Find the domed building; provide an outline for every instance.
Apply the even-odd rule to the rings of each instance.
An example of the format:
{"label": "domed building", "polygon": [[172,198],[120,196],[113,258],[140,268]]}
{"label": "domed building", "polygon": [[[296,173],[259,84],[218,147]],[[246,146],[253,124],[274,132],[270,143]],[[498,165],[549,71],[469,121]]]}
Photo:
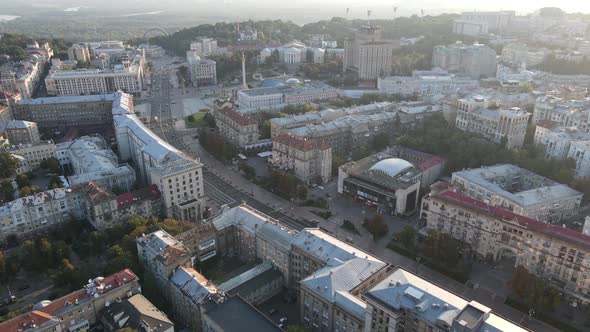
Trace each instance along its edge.
{"label": "domed building", "polygon": [[350,162],[341,166],[338,173],[338,192],[354,197],[358,201],[369,206],[376,206],[379,213],[394,215],[403,215],[411,213],[417,209],[420,190],[423,181],[425,186],[429,185],[433,178],[437,178],[444,167],[444,159],[417,151],[401,147],[394,147],[384,152],[373,155],[357,161]]}

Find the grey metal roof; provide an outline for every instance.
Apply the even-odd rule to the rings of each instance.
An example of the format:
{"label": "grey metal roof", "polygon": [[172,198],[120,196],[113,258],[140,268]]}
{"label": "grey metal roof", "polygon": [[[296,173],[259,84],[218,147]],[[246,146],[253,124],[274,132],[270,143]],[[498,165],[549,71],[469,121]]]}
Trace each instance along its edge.
{"label": "grey metal roof", "polygon": [[[522,168],[509,164],[499,164],[501,165],[488,166],[476,169],[472,169],[455,172],[452,176],[454,182],[456,178],[461,178],[467,181],[514,202],[519,205],[524,206],[529,206],[545,202],[578,195],[581,197],[582,193],[575,190],[565,185],[561,184]],[[533,188],[513,193],[506,190],[495,183],[494,178],[507,176],[535,178],[537,185]]]}
{"label": "grey metal roof", "polygon": [[195,304],[200,304],[206,301],[210,295],[216,293],[216,289],[214,285],[192,268],[178,267],[169,280],[186,296]]}
{"label": "grey metal roof", "polygon": [[71,103],[94,102],[111,102],[115,100],[117,94],[109,94],[92,95],[78,96],[69,96],[49,97],[30,99],[23,99],[16,102],[17,104],[30,105],[54,104],[63,103]]}
{"label": "grey metal roof", "polygon": [[[490,312],[490,309],[474,301],[470,302],[411,273],[398,267],[388,276],[365,293],[366,297],[392,309],[397,312],[401,310],[410,311],[415,315],[432,324],[437,324],[452,322],[460,315],[464,308],[474,307],[483,312]],[[480,331],[497,332],[501,331],[510,332],[522,332],[527,331],[519,326],[496,315],[492,312],[483,322]]]}
{"label": "grey metal roof", "polygon": [[316,228],[306,228],[298,234],[292,243],[292,246],[296,246],[305,252],[319,260],[325,262],[332,258],[336,258],[343,262],[357,257],[365,258],[374,261],[382,262],[381,260],[364,251],[334,237]]}
{"label": "grey metal roof", "polygon": [[344,262],[336,258],[330,259],[327,263],[327,265],[301,281],[300,283],[308,288],[318,295],[331,302],[334,302],[336,292],[341,291],[348,292],[365,280],[387,265],[385,262],[357,257]]}
{"label": "grey metal roof", "polygon": [[218,289],[224,292],[228,292],[235,288],[252,279],[256,277],[264,272],[273,268],[271,261],[266,261],[226,281],[219,285],[218,284]]}

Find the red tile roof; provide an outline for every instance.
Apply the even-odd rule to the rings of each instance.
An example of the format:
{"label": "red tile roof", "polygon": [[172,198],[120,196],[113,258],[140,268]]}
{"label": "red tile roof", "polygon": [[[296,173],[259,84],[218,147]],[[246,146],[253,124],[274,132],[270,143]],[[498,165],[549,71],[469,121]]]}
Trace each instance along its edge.
{"label": "red tile roof", "polygon": [[555,238],[568,243],[590,250],[590,236],[562,227],[544,223],[540,221],[516,214],[510,211],[494,206],[488,204],[453,190],[447,190],[433,196],[433,197],[444,201],[448,203],[458,205],[469,209],[476,210],[500,220],[515,221],[523,227],[542,234],[550,238]]}
{"label": "red tile roof", "polygon": [[84,289],[79,290],[53,301],[45,307],[38,309],[39,311],[49,315],[53,315],[63,308],[73,304],[77,301],[80,302],[83,300],[90,298],[90,297]]}
{"label": "red tile roof", "polygon": [[273,139],[273,141],[278,143],[283,144],[295,149],[303,151],[309,151],[315,149],[325,150],[330,148],[330,145],[322,140],[298,137],[287,134],[281,134]]}
{"label": "red tile roof", "polygon": [[28,330],[39,326],[43,324],[52,319],[51,315],[35,310],[24,314],[23,314],[1,324],[0,325],[0,330],[3,332],[19,332]]}
{"label": "red tile roof", "polygon": [[223,114],[240,125],[244,126],[245,125],[257,125],[257,121],[254,119],[248,116],[234,110],[233,107],[229,106],[224,106],[224,107],[217,109],[216,112]]}
{"label": "red tile roof", "polygon": [[122,285],[130,283],[139,279],[130,269],[126,269],[104,278],[99,277],[92,280],[93,287],[88,287],[88,285],[84,288],[69,294],[53,301],[44,307],[21,315],[0,325],[0,331],[5,332],[19,332],[33,329],[33,324],[38,326],[52,319],[52,316],[56,316],[61,309],[90,298],[94,294],[103,294]]}
{"label": "red tile roof", "polygon": [[124,193],[120,195],[116,198],[117,202],[117,206],[120,208],[125,208],[129,207],[138,202],[145,200],[154,200],[160,198],[160,192],[156,185],[153,184],[145,188],[131,192]]}

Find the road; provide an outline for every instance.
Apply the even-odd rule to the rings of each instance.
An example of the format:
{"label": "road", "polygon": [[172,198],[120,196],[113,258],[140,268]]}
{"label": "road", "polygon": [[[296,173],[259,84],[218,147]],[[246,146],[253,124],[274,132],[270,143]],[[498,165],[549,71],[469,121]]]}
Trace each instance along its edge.
{"label": "road", "polygon": [[[159,136],[173,146],[191,155],[196,156],[194,145],[198,144],[193,138],[195,131],[189,130],[177,131],[175,124],[178,119],[174,118],[171,109],[179,100],[171,98],[179,91],[174,89],[170,81],[170,75],[174,75],[169,71],[155,68],[152,78],[152,93],[150,99],[152,118],[150,122],[151,129]],[[300,230],[306,227],[315,227],[314,223],[304,218],[294,218],[282,212],[280,206],[272,206],[253,197],[253,192],[237,188],[210,169],[211,165],[204,163],[203,172],[204,186],[206,196],[218,204],[232,207],[245,203],[277,220],[281,223],[296,230]],[[191,140],[192,144],[186,142]]]}
{"label": "road", "polygon": [[[306,227],[315,227],[316,224],[302,217],[305,213],[304,209],[296,207],[288,201],[283,200],[245,180],[237,173],[215,160],[200,147],[194,138],[195,130],[177,130],[171,107],[181,99],[173,99],[174,94],[179,95],[181,90],[174,89],[170,81],[172,73],[168,71],[160,71],[156,68],[152,81],[152,87],[153,93],[151,98],[152,116],[151,128],[159,136],[178,149],[194,156],[199,156],[204,165],[203,173],[206,196],[217,204],[222,205],[236,206],[244,202],[293,229],[300,230]],[[557,331],[556,329],[534,319],[529,321],[528,316],[504,304],[502,300],[497,298],[490,298],[489,294],[474,288],[470,285],[462,284],[428,268],[421,264],[386,248],[389,236],[376,242],[371,240],[368,236],[355,236],[355,245],[372,253],[394,265],[401,266],[434,283],[465,297],[473,299],[490,307],[498,313],[512,320],[520,323],[535,331]],[[332,224],[328,221],[322,221],[322,226],[336,235],[342,232],[338,225]]]}

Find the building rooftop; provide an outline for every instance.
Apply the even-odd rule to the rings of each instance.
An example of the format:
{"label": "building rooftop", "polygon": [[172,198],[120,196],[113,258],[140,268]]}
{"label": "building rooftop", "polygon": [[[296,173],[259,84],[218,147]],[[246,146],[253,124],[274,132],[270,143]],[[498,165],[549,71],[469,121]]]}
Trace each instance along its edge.
{"label": "building rooftop", "polygon": [[342,261],[337,258],[330,259],[324,267],[315,272],[310,276],[302,280],[300,283],[319,296],[330,302],[335,303],[336,294],[341,293],[347,293],[383,268],[387,266],[386,262],[372,260],[359,257],[355,257],[347,261]]}
{"label": "building rooftop", "polygon": [[298,115],[284,117],[274,118],[270,120],[272,123],[285,126],[285,125],[301,123],[303,122],[316,123],[331,121],[343,116],[350,115],[367,113],[367,114],[393,110],[395,105],[390,102],[378,102],[370,104],[351,107],[347,108],[331,109],[327,109],[316,112],[310,112]]}
{"label": "building rooftop", "polygon": [[341,166],[342,169],[354,177],[352,178],[348,177],[348,181],[364,181],[368,183],[377,183],[382,186],[392,189],[405,188],[409,188],[417,182],[421,172],[411,163],[403,159],[392,157],[388,152],[383,152],[372,155],[357,161],[350,162]]}
{"label": "building rooftop", "polygon": [[115,302],[105,308],[101,315],[111,324],[118,329],[131,328],[138,331],[145,330],[152,332],[163,332],[173,327],[174,325],[167,316],[141,294],[137,294],[129,298],[120,302]]}
{"label": "building rooftop", "polygon": [[241,113],[234,110],[232,106],[226,106],[224,107],[218,108],[214,111],[220,113],[224,115],[237,123],[242,126],[249,125],[257,125],[258,123],[255,119],[247,115]]}
{"label": "building rooftop", "polygon": [[302,251],[314,257],[319,261],[326,262],[331,259],[335,258],[341,261],[346,261],[358,257],[377,262],[382,262],[379,258],[375,257],[359,248],[353,246],[326,233],[316,228],[306,228],[297,235],[291,245],[298,248]]}
{"label": "building rooftop", "polygon": [[549,238],[554,238],[583,248],[590,251],[590,236],[570,229],[546,223],[516,214],[508,210],[493,206],[458,192],[455,188],[451,186],[432,197],[442,200],[450,204],[458,205],[462,207],[479,211],[479,212],[504,221],[517,224],[521,227],[544,235]]}
{"label": "building rooftop", "polygon": [[23,99],[16,102],[17,105],[44,105],[49,104],[72,103],[79,103],[102,102],[113,102],[116,98],[116,93],[114,94],[88,95],[80,96],[69,96],[49,97],[30,99]]}
{"label": "building rooftop", "polygon": [[212,223],[215,227],[217,231],[221,230],[227,227],[234,226],[245,229],[252,234],[258,234],[262,237],[288,250],[291,246],[291,243],[296,236],[297,232],[284,226],[277,221],[259,211],[243,204],[232,208],[225,208],[218,216],[213,219]]}
{"label": "building rooftop", "polygon": [[36,329],[39,328],[52,321],[56,324],[59,324],[59,319],[55,318],[48,314],[37,310],[34,310],[18,316],[3,323],[0,323],[0,327],[2,331],[11,332],[18,332]]}
{"label": "building rooftop", "polygon": [[191,268],[178,267],[170,278],[170,282],[179,289],[195,304],[200,304],[207,301],[210,295],[217,293],[217,288],[207,279],[195,270]]}
{"label": "building rooftop", "polygon": [[120,115],[114,114],[113,120],[116,128],[121,129],[126,128],[132,132],[142,143],[140,149],[154,159],[159,163],[163,163],[179,159],[190,159],[188,156],[165,141],[145,126],[135,114],[124,114]]}
{"label": "building rooftop", "polygon": [[244,330],[245,326],[249,330],[260,332],[279,332],[283,330],[276,325],[255,308],[238,296],[226,298],[222,303],[210,303],[204,314],[224,331],[239,331]]}
{"label": "building rooftop", "polygon": [[126,208],[144,200],[156,200],[160,198],[161,194],[158,188],[155,184],[140,189],[135,191],[129,192],[124,193],[116,197],[117,204],[118,208]]}
{"label": "building rooftop", "polygon": [[304,138],[291,135],[287,134],[282,134],[274,138],[273,137],[273,142],[286,145],[291,148],[304,152],[314,150],[325,150],[330,148],[330,145],[322,140],[310,138]]}
{"label": "building rooftop", "polygon": [[177,262],[180,257],[189,255],[190,251],[178,240],[164,230],[159,230],[141,237],[136,240],[137,243],[146,250],[150,250],[152,252],[157,254],[158,259],[162,261],[167,265]]}
{"label": "building rooftop", "polygon": [[278,270],[274,269],[271,261],[266,261],[222,283],[217,286],[219,290],[232,295],[238,294],[242,291],[246,291],[250,289],[256,289],[255,285],[261,285],[271,281],[267,278],[276,275],[275,271],[279,276],[283,276]]}
{"label": "building rooftop", "polygon": [[478,331],[498,332],[502,331],[509,332],[522,332],[529,331],[492,313],[490,309],[476,302],[466,300],[411,273],[400,268],[396,268],[385,278],[365,293],[367,298],[389,308],[395,312],[402,310],[410,311],[415,315],[430,323],[449,330],[462,322],[467,326],[473,325],[477,322],[481,322],[481,326]]}
{"label": "building rooftop", "polygon": [[396,110],[391,112],[384,112],[373,114],[360,114],[341,117],[329,122],[318,124],[311,124],[287,130],[289,133],[295,136],[308,137],[318,137],[340,131],[358,131],[363,132],[368,131],[367,124],[384,122],[387,121],[391,121],[397,119],[398,113]]}
{"label": "building rooftop", "polygon": [[262,87],[250,89],[246,89],[240,90],[240,93],[250,96],[277,95],[294,95],[312,93],[316,93],[331,90],[335,90],[337,89],[320,81],[307,82],[301,83],[302,82],[288,81],[291,79],[287,79],[284,85],[278,85],[267,87]]}
{"label": "building rooftop", "polygon": [[567,197],[578,196],[581,198],[583,194],[567,186],[554,181],[517,166],[508,164],[502,164],[500,165],[488,166],[476,169],[470,169],[452,173],[453,184],[456,178],[462,178],[469,182],[514,202],[515,203],[522,206],[533,206],[540,203],[563,199]]}

